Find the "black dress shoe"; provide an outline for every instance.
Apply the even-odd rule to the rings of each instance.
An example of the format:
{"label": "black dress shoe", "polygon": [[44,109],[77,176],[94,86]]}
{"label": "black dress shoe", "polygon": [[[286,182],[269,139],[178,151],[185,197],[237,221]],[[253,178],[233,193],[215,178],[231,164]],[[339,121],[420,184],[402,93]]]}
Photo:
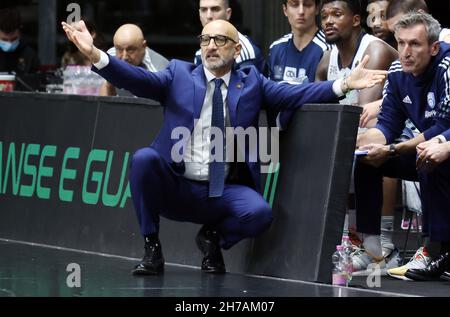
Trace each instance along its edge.
{"label": "black dress shoe", "polygon": [[441,280],[450,282],[450,271],[447,271],[443,273],[440,277]]}
{"label": "black dress shoe", "polygon": [[201,267],[202,271],[206,273],[221,274],[225,273],[226,271],[222,253],[219,244],[219,237],[216,231],[206,226],[203,226],[197,235],[196,240],[197,245],[201,251],[203,255],[202,265]]}
{"label": "black dress shoe", "polygon": [[434,259],[423,269],[408,269],[406,273],[405,272],[405,277],[409,278],[416,281],[429,281],[438,280],[444,272],[450,270],[450,252],[445,252],[447,253],[441,255]]}
{"label": "black dress shoe", "polygon": [[164,259],[160,242],[157,238],[156,240],[149,242],[145,241],[145,254],[142,262],[136,265],[132,272],[135,275],[160,275],[164,273]]}

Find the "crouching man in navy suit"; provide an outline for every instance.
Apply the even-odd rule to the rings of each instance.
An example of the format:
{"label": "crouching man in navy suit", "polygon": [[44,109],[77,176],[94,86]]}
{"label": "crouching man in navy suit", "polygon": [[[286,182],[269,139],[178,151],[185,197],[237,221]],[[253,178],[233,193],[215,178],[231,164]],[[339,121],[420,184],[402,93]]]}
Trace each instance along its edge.
{"label": "crouching man in navy suit", "polygon": [[[145,240],[145,255],[141,263],[134,268],[133,273],[139,275],[153,275],[162,274],[164,270],[164,260],[160,242],[158,238],[160,216],[177,221],[191,222],[203,225],[195,240],[203,254],[202,271],[210,273],[226,273],[221,249],[228,249],[243,239],[256,236],[266,229],[272,221],[272,210],[260,193],[260,169],[254,145],[237,145],[237,151],[243,155],[242,163],[232,163],[227,159],[230,148],[222,145],[218,151],[211,145],[216,143],[212,131],[224,132],[225,127],[256,128],[262,103],[276,111],[300,108],[303,104],[334,101],[351,89],[362,89],[379,83],[385,79],[387,72],[363,69],[368,57],[349,77],[335,81],[301,85],[279,84],[266,79],[253,67],[237,70],[233,67],[241,49],[237,29],[227,21],[217,20],[207,24],[199,37],[203,64],[199,66],[176,60],[172,61],[164,71],[152,73],[110,56],[94,47],[92,39],[82,21],[69,25],[63,22],[63,27],[69,39],[75,43],[81,52],[90,58],[96,72],[117,87],[125,89],[140,97],[149,98],[159,101],[164,108],[164,120],[162,129],[150,147],[138,150],[133,157],[130,170],[130,182],[132,196],[142,234]],[[179,151],[173,151],[174,146],[179,146],[179,141],[172,139],[173,132],[181,126],[191,133]],[[198,140],[192,132],[198,130],[209,137]],[[181,152],[181,160],[174,159],[173,152]],[[215,139],[219,134],[224,141],[224,133],[214,133]]]}

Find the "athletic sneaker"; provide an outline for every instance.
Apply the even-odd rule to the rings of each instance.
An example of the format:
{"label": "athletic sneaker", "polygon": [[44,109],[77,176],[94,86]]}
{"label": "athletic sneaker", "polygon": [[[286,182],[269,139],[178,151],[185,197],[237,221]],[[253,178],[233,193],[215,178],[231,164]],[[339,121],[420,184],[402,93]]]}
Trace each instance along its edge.
{"label": "athletic sneaker", "polygon": [[385,258],[386,264],[386,268],[389,269],[398,267],[400,262],[400,255],[398,250],[392,242],[392,240],[388,238],[382,233],[380,236],[382,251],[383,257]]}
{"label": "athletic sneaker", "polygon": [[396,249],[395,245],[393,244],[392,239],[387,236],[389,235],[387,235],[382,232],[381,231],[380,240],[382,249],[382,253],[385,258],[389,257]]}
{"label": "athletic sneaker", "polygon": [[388,275],[394,278],[405,280],[411,280],[405,276],[405,274],[408,269],[422,269],[426,267],[431,260],[431,259],[428,255],[428,253],[424,247],[420,247],[413,256],[408,263],[402,266],[390,269],[387,270]]}
{"label": "athletic sneaker", "polygon": [[352,254],[353,270],[353,276],[361,276],[368,275],[373,273],[373,267],[369,267],[369,265],[378,265],[378,269],[384,269],[386,266],[386,262],[384,257],[378,258],[372,256],[368,252],[361,248],[359,248]]}

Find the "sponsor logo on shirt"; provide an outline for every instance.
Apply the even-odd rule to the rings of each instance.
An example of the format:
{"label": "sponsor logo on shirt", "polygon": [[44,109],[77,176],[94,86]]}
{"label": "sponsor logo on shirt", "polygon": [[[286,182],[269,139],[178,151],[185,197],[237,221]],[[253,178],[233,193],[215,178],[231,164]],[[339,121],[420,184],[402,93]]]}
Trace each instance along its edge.
{"label": "sponsor logo on shirt", "polygon": [[434,110],[430,111],[426,111],[425,114],[425,118],[431,118],[436,116],[437,114],[438,113]]}
{"label": "sponsor logo on shirt", "polygon": [[408,104],[412,104],[412,102],[409,96],[408,95],[403,99],[403,103]]}
{"label": "sponsor logo on shirt", "polygon": [[292,67],[286,67],[284,73],[283,79],[287,81],[292,80],[294,80],[297,76],[297,69]]}
{"label": "sponsor logo on shirt", "polygon": [[298,84],[309,83],[309,79],[306,75],[306,70],[302,68],[301,67],[298,71],[298,76],[297,73],[297,69],[291,67],[287,67],[285,71],[285,74],[283,80],[286,82],[294,84]]}
{"label": "sponsor logo on shirt", "polygon": [[435,105],[436,105],[435,96],[433,92],[429,92],[427,96],[427,100],[428,104],[431,109],[434,109]]}

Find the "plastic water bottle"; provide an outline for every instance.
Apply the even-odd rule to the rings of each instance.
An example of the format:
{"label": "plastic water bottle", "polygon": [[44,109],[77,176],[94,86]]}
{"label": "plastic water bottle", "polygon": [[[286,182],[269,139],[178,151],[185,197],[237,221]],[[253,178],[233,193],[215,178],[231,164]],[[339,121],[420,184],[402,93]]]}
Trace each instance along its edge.
{"label": "plastic water bottle", "polygon": [[74,92],[74,79],[76,70],[76,66],[67,66],[65,70],[63,72],[63,93],[66,94],[73,94]]}
{"label": "plastic water bottle", "polygon": [[343,247],[342,245],[338,245],[337,247],[336,245],[336,251],[333,253],[332,258],[333,267],[332,270],[332,283],[333,285],[342,286],[347,286],[348,284],[348,275],[344,256]]}
{"label": "plastic water bottle", "polygon": [[349,237],[348,236],[344,236],[342,239],[343,252],[346,254],[347,258],[347,267],[348,281],[349,283],[352,279],[353,267],[353,263],[351,255],[353,253],[354,249]]}

